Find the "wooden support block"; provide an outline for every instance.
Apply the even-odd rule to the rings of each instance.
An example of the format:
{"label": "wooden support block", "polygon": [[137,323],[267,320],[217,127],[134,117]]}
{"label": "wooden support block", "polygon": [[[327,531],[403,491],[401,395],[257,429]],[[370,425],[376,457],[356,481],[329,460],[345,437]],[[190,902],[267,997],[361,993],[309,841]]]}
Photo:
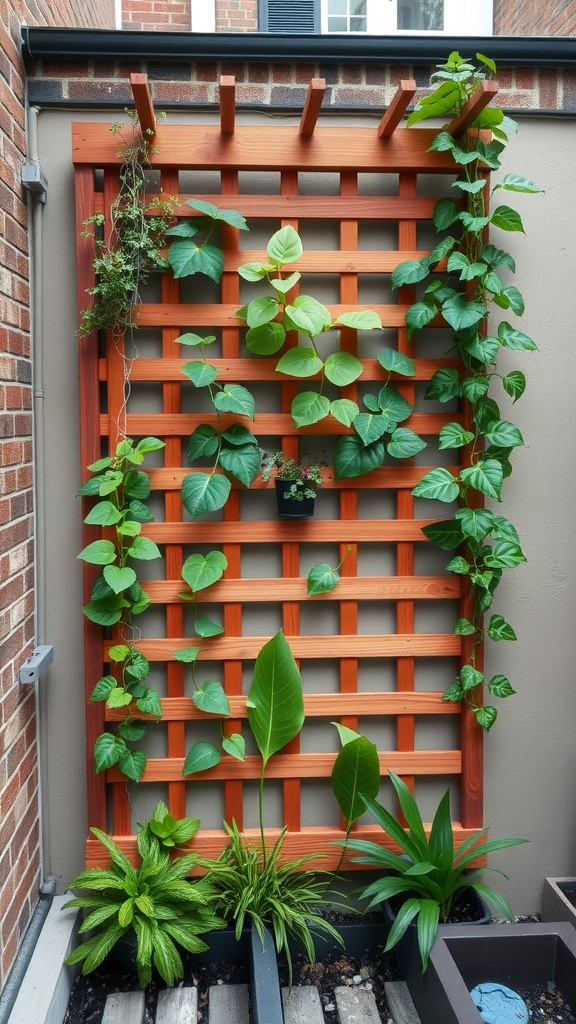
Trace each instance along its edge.
{"label": "wooden support block", "polygon": [[326,90],[326,83],[324,78],[316,78],[311,80],[307,94],[299,129],[299,133],[301,137],[311,137],[314,131],[321,106]]}
{"label": "wooden support block", "polygon": [[397,91],[383,117],[379,125],[377,134],[379,138],[387,138],[391,136],[402,119],[416,91],[416,82],[413,80],[402,80]]}
{"label": "wooden support block", "polygon": [[248,986],[244,984],[236,985],[221,985],[211,986],[209,990],[209,1018],[210,1024],[229,1024],[233,1022],[237,1024],[249,1024],[249,1013]]}
{"label": "wooden support block", "polygon": [[484,81],[473,94],[464,107],[459,115],[452,120],[444,129],[454,137],[460,137],[478,116],[484,108],[488,105],[499,90],[498,83],[490,81]]}
{"label": "wooden support block", "polygon": [[222,75],[220,78],[219,88],[220,108],[220,129],[222,135],[233,135],[235,128],[235,77]]}
{"label": "wooden support block", "polygon": [[285,1024],[324,1024],[324,1015],[318,989],[313,985],[294,986],[292,989],[282,988],[282,1001]]}
{"label": "wooden support block", "polygon": [[160,991],[158,995],[155,1024],[197,1024],[198,1016],[198,996],[196,987],[184,987],[177,989],[173,988]]}
{"label": "wooden support block", "polygon": [[335,999],[339,1024],[381,1024],[381,1019],[377,1009],[374,993],[365,989],[349,986],[342,986],[335,989]]}
{"label": "wooden support block", "polygon": [[156,131],[156,119],[147,74],[143,73],[131,73],[130,78],[130,84],[141,130],[143,137],[149,138],[155,135]]}
{"label": "wooden support block", "polygon": [[122,992],[110,994],[107,998],[101,1024],[143,1024],[145,1008],[145,999],[143,990],[132,992]]}

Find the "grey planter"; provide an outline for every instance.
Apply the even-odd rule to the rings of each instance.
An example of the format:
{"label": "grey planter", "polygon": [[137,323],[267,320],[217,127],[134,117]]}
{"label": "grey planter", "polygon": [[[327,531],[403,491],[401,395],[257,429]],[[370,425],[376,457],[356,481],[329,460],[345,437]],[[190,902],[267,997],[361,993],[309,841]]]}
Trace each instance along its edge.
{"label": "grey planter", "polygon": [[516,990],[525,986],[540,985],[544,988],[551,981],[560,989],[569,1004],[576,1005],[576,930],[569,924],[561,922],[549,924],[514,924],[460,927],[456,926],[440,926],[431,955],[429,968],[423,976],[417,999],[412,995],[422,1024],[482,1024],[482,1019],[469,994],[470,990],[482,982],[495,982]]}
{"label": "grey planter", "polygon": [[547,922],[556,921],[566,921],[576,927],[576,877],[545,878],[542,901],[542,919]]}

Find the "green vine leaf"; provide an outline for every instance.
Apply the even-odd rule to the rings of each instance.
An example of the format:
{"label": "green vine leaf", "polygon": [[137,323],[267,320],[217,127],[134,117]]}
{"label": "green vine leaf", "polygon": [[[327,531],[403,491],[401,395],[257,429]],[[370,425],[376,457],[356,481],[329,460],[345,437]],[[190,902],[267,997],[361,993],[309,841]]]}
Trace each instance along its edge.
{"label": "green vine leaf", "polygon": [[269,296],[262,296],[253,300],[247,307],[247,323],[250,328],[258,328],[272,321],[278,314],[280,308],[278,302]]}
{"label": "green vine leaf", "polygon": [[131,558],[139,560],[152,560],[161,557],[161,553],[157,545],[151,539],[141,536],[136,536],[127,553]]}
{"label": "green vine leaf", "polygon": [[310,347],[299,346],[288,350],[279,361],[276,367],[277,371],[299,378],[306,378],[311,377],[321,372],[324,365],[314,349]]}
{"label": "green vine leaf", "polygon": [[113,565],[107,565],[102,572],[106,581],[115,594],[119,594],[123,591],[127,590],[137,579],[135,571],[129,567],[120,567]]}
{"label": "green vine leaf", "polygon": [[288,226],[279,230],[271,237],[266,250],[269,257],[272,262],[279,266],[283,264],[293,262],[301,257],[303,252],[302,244],[299,235],[293,227]]}
{"label": "green vine leaf", "polygon": [[217,410],[223,413],[235,413],[253,419],[255,414],[255,402],[251,393],[241,385],[231,383],[227,383],[214,397],[213,401]]}
{"label": "green vine leaf", "polygon": [[221,759],[221,754],[212,744],[206,741],[200,741],[192,745],[186,757],[183,768],[183,776],[194,774],[208,769],[217,765]]}
{"label": "green vine leaf", "polygon": [[249,230],[248,226],[244,217],[238,212],[234,210],[221,209],[206,201],[197,198],[193,198],[186,201],[188,205],[211,218],[213,221],[220,221],[237,228],[241,230]]}
{"label": "green vine leaf", "polygon": [[198,246],[190,239],[181,239],[171,244],[168,249],[167,258],[176,279],[200,273],[204,274],[217,283],[220,281],[224,267],[224,259],[222,251],[218,247],[207,245]]}
{"label": "green vine leaf", "polygon": [[459,486],[453,475],[446,469],[441,467],[432,470],[425,474],[415,488],[411,492],[415,497],[432,498],[445,502],[451,502],[456,500],[460,494]]}
{"label": "green vine leaf", "polygon": [[516,641],[517,637],[513,628],[501,615],[492,615],[488,624],[487,629],[488,636],[494,641]]}
{"label": "green vine leaf", "polygon": [[441,430],[439,436],[439,447],[441,450],[448,449],[456,449],[464,446],[470,443],[474,438],[474,434],[466,429],[460,424],[456,422],[452,422],[445,425]]}
{"label": "green vine leaf", "polygon": [[513,568],[526,561],[526,559],[519,545],[511,541],[504,540],[496,543],[491,550],[486,553],[484,557],[485,564],[491,568]]}
{"label": "green vine leaf", "polygon": [[434,400],[444,403],[460,396],[460,384],[458,372],[455,368],[448,367],[437,371],[433,376],[430,381],[424,397],[427,399]]}
{"label": "green vine leaf", "polygon": [[250,485],[259,473],[261,463],[259,449],[250,444],[239,446],[233,449],[222,449],[219,458],[219,465],[246,487]]}
{"label": "green vine leaf", "polygon": [[524,232],[524,229],[521,217],[516,211],[507,206],[499,206],[493,213],[490,219],[491,223],[500,228],[507,231],[511,231]]}
{"label": "green vine leaf", "polygon": [[385,348],[378,351],[376,356],[377,360],[384,369],[389,372],[393,372],[410,377],[415,375],[416,371],[416,366],[413,359],[399,352],[395,349]]}
{"label": "green vine leaf", "polygon": [[465,618],[459,618],[455,624],[454,629],[454,634],[466,636],[474,634],[476,632],[476,628],[472,622]]}
{"label": "green vine leaf", "polygon": [[498,674],[491,678],[491,680],[487,682],[487,688],[491,695],[503,698],[514,695],[516,692],[512,687],[508,679],[504,675]]}
{"label": "green vine leaf", "polygon": [[457,510],[456,515],[463,536],[470,538],[479,543],[489,534],[493,527],[495,518],[493,513],[489,509],[479,508],[476,509],[465,507]]}
{"label": "green vine leaf", "polygon": [[496,446],[506,448],[511,448],[524,445],[524,441],[520,430],[510,422],[503,420],[497,420],[490,424],[486,430],[485,435],[489,443]]}
{"label": "green vine leaf", "polygon": [[454,550],[463,542],[463,533],[461,528],[459,522],[452,520],[447,520],[429,524],[421,529],[424,535],[434,544],[444,550]]}
{"label": "green vine leaf", "polygon": [[116,548],[112,541],[106,540],[98,540],[86,546],[76,557],[92,564],[105,565],[109,565],[116,561],[117,555]]}
{"label": "green vine leaf", "polygon": [[516,402],[524,393],[526,385],[526,379],[524,374],[520,371],[512,371],[502,378],[502,384],[507,394]]}
{"label": "green vine leaf", "polygon": [[330,314],[326,307],[311,296],[301,295],[295,299],[293,304],[285,307],[285,321],[287,328],[305,332],[312,339],[331,326],[331,319]]}
{"label": "green vine leaf", "polygon": [[358,435],[350,435],[339,438],[333,450],[333,460],[336,479],[344,479],[356,477],[379,468],[383,464],[385,451],[382,441],[376,441],[366,447]]}
{"label": "green vine leaf", "polygon": [[390,441],[386,447],[388,453],[391,457],[403,459],[412,457],[422,450],[428,445],[413,431],[408,428],[398,427],[392,432]]}
{"label": "green vine leaf", "polygon": [[359,416],[359,406],[354,402],[347,399],[337,399],[330,403],[330,414],[339,422],[346,426],[351,426],[356,416]]}
{"label": "green vine leaf", "polygon": [[100,501],[92,508],[83,521],[87,524],[105,527],[114,525],[122,519],[122,514],[112,502],[108,501]]}
{"label": "green vine leaf", "polygon": [[220,550],[212,550],[205,555],[198,553],[194,553],[187,558],[182,568],[182,577],[194,594],[212,585],[220,579],[228,565],[225,555]]}
{"label": "green vine leaf", "polygon": [[479,323],[486,317],[487,313],[486,309],[482,303],[478,301],[469,301],[465,295],[457,294],[443,303],[441,311],[444,318],[449,325],[456,331],[461,331],[475,326]]}
{"label": "green vine leaf", "polygon": [[206,424],[200,424],[194,431],[190,438],[188,449],[188,457],[190,461],[200,458],[213,456],[217,452],[219,444],[219,436],[215,429],[210,425]]}
{"label": "green vine leaf", "polygon": [[299,427],[311,425],[325,418],[330,412],[330,402],[328,398],[315,392],[302,392],[295,397],[292,403],[291,412],[295,425]]}
{"label": "green vine leaf", "polygon": [[274,354],[280,350],[285,342],[286,334],[284,326],[278,322],[272,321],[250,329],[246,334],[246,344],[249,350],[255,354],[260,355],[270,355]]}
{"label": "green vine leaf", "polygon": [[208,386],[214,382],[218,376],[218,371],[216,367],[199,360],[188,361],[183,367],[182,371],[191,381],[195,387],[200,388]]}
{"label": "green vine leaf", "polygon": [[320,563],[312,567],[308,573],[307,582],[307,592],[308,596],[314,596],[328,592],[334,589],[340,579],[339,572],[326,563]]}
{"label": "green vine leaf", "polygon": [[495,722],[497,717],[497,709],[491,706],[486,706],[478,708],[473,708],[473,711],[479,724],[487,732],[491,729]]}
{"label": "green vine leaf", "polygon": [[222,739],[222,749],[231,756],[241,761],[245,759],[245,741],[243,735],[234,732],[233,734],[226,736]]}
{"label": "green vine leaf", "polygon": [[121,771],[129,778],[137,782],[142,778],[147,764],[147,758],[145,752],[139,749],[127,750],[120,759],[118,765]]}
{"label": "green vine leaf", "polygon": [[123,757],[127,751],[126,743],[120,738],[109,732],[105,732],[96,739],[93,752],[95,770],[97,774],[109,769]]}
{"label": "green vine leaf", "polygon": [[197,615],[194,621],[194,629],[198,637],[205,639],[220,635],[224,632],[223,626],[215,622],[206,616]]}
{"label": "green vine leaf", "polygon": [[204,513],[212,512],[224,507],[231,491],[231,484],[227,477],[217,473],[209,474],[198,472],[187,475],[183,480],[181,494],[183,504],[194,520]]}
{"label": "green vine leaf", "polygon": [[462,470],[461,475],[462,482],[483,494],[500,501],[503,476],[503,471],[500,462],[494,459],[484,459],[479,461],[476,465]]}
{"label": "green vine leaf", "polygon": [[339,351],[329,355],[324,365],[324,371],[327,378],[332,383],[339,387],[344,387],[352,383],[360,377],[364,369],[363,365],[355,356],[345,351]]}
{"label": "green vine leaf", "polygon": [[206,713],[222,716],[230,716],[230,708],[227,696],[220,682],[207,680],[201,687],[193,692],[192,699],[197,708]]}
{"label": "green vine leaf", "polygon": [[515,329],[507,322],[502,322],[498,329],[498,336],[501,344],[508,348],[513,350],[532,351],[537,350],[537,346],[531,338],[522,332]]}
{"label": "green vine leaf", "polygon": [[117,681],[113,676],[103,676],[98,680],[90,697],[90,701],[97,702],[102,701],[106,701],[114,688],[118,686]]}

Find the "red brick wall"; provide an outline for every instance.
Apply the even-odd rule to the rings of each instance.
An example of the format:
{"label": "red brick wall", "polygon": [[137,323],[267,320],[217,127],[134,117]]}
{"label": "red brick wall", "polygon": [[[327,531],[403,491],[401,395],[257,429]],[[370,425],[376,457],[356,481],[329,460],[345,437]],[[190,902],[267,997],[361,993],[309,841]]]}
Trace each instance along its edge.
{"label": "red brick wall", "polygon": [[258,0],[216,0],[216,31],[224,32],[229,31],[258,31]]}
{"label": "red brick wall", "polygon": [[494,33],[500,35],[576,35],[576,0],[540,0],[537,4],[532,0],[494,0]]}
{"label": "red brick wall", "polygon": [[157,30],[189,31],[191,24],[191,7],[190,0],[122,0],[122,28],[134,30]]}
{"label": "red brick wall", "polygon": [[39,867],[39,833],[35,703],[34,687],[19,685],[19,668],[34,646],[33,498],[32,439],[32,369],[30,345],[29,282],[27,204],[20,182],[20,169],[25,160],[24,74],[19,51],[20,23],[112,28],[114,24],[114,0],[0,0],[0,129],[4,143],[0,157],[0,394],[0,983],[4,983],[38,897]]}

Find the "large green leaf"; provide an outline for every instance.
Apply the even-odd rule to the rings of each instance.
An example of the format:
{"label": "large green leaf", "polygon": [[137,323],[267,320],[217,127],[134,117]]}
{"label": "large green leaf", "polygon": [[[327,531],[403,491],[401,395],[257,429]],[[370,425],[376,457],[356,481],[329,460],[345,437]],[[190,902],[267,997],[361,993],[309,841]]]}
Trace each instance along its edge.
{"label": "large green leaf", "polygon": [[532,351],[537,350],[537,345],[531,338],[522,332],[515,329],[508,323],[504,321],[500,325],[498,329],[498,336],[502,345],[513,350],[528,351]]}
{"label": "large green leaf", "polygon": [[395,388],[391,386],[385,386],[379,390],[378,399],[378,404],[383,413],[391,421],[395,423],[401,422],[410,416],[413,410],[413,406],[397,392]]}
{"label": "large green leaf", "polygon": [[188,205],[211,218],[213,220],[220,221],[242,230],[249,230],[245,217],[235,210],[221,209],[213,204],[195,197],[186,201]]}
{"label": "large green leaf", "polygon": [[465,507],[456,511],[456,517],[460,525],[464,537],[469,537],[478,542],[484,539],[490,532],[494,523],[494,514],[490,510],[481,508],[474,509]]}
{"label": "large green leaf", "polygon": [[285,279],[279,278],[270,279],[270,284],[279,295],[284,296],[297,284],[301,277],[300,273],[294,272]]}
{"label": "large green leaf", "polygon": [[365,804],[360,794],[374,799],[378,793],[380,782],[380,767],[376,745],[363,736],[359,736],[345,743],[339,753],[334,764],[331,776],[332,789],[342,813],[348,825],[353,824],[365,811]]}
{"label": "large green leaf", "polygon": [[297,427],[311,425],[325,418],[330,412],[330,402],[328,398],[315,392],[302,392],[295,397],[292,403],[291,411],[293,419]]}
{"label": "large green leaf", "polygon": [[458,372],[455,368],[442,368],[433,375],[424,396],[426,399],[439,401],[445,403],[460,395],[460,386]]}
{"label": "large green leaf", "polygon": [[260,451],[252,444],[248,444],[229,449],[222,449],[219,458],[219,465],[248,488],[260,471],[261,464]]}
{"label": "large green leaf", "polygon": [[211,585],[221,578],[228,564],[225,556],[220,550],[212,550],[205,555],[198,553],[194,553],[187,558],[182,568],[182,576],[194,594]]}
{"label": "large green leaf", "polygon": [[439,449],[456,449],[462,447],[471,442],[474,438],[474,434],[466,429],[460,424],[456,422],[450,422],[441,429],[439,436]]}
{"label": "large green leaf", "polygon": [[422,531],[429,540],[437,546],[444,550],[454,550],[460,545],[463,539],[462,531],[459,522],[452,520],[448,520],[429,524],[421,529]]}
{"label": "large green leaf", "polygon": [[242,265],[238,268],[239,275],[244,279],[250,282],[256,282],[264,279],[268,273],[275,270],[275,266],[269,263],[268,264],[260,262],[249,262],[249,263]]}
{"label": "large green leaf", "polygon": [[293,227],[287,226],[274,233],[269,242],[266,251],[271,261],[278,265],[293,262],[301,256],[303,251],[301,241],[299,235]]}
{"label": "large green leaf", "polygon": [[414,376],[416,372],[416,368],[414,360],[395,349],[387,348],[383,348],[377,354],[377,360],[383,368],[389,372],[393,372],[398,373],[404,376]]}
{"label": "large green leaf", "polygon": [[192,745],[186,757],[182,772],[184,776],[207,770],[220,762],[221,758],[220,752],[210,743],[206,741],[199,741]]}
{"label": "large green leaf", "polygon": [[415,330],[422,328],[432,321],[438,312],[438,308],[433,300],[429,299],[421,302],[416,303],[408,309],[405,319],[410,337]]}
{"label": "large green leaf", "polygon": [[193,360],[188,362],[183,366],[182,371],[191,381],[195,387],[200,388],[208,386],[215,381],[218,376],[218,372],[217,368],[200,360]]}
{"label": "large green leaf", "polygon": [[401,459],[412,457],[425,448],[427,445],[416,433],[408,428],[398,427],[392,433],[390,442],[387,445],[387,451],[390,456]]}
{"label": "large green leaf", "polygon": [[149,538],[137,535],[134,539],[127,552],[131,558],[139,560],[152,560],[161,557],[160,551],[157,545]]}
{"label": "large green leaf", "polygon": [[219,441],[219,436],[215,429],[209,424],[201,424],[195,429],[190,438],[188,449],[188,458],[192,461],[198,458],[204,457],[208,458],[215,454],[218,449]]}
{"label": "large green leaf", "polygon": [[194,621],[194,628],[197,636],[204,639],[220,635],[224,632],[223,626],[206,616],[197,615]]}
{"label": "large green leaf", "polygon": [[486,317],[486,309],[482,302],[467,299],[465,295],[458,294],[445,301],[442,305],[442,314],[447,323],[456,331],[460,331],[476,325]]}
{"label": "large green leaf", "polygon": [[96,739],[93,752],[95,772],[99,773],[110,768],[120,760],[127,750],[125,741],[109,732],[105,732]]}
{"label": "large green leaf", "polygon": [[257,656],[252,683],[247,698],[248,719],[265,767],[270,757],[298,735],[304,722],[304,708],[302,682],[299,671],[283,632],[279,631],[271,640],[266,643]]}
{"label": "large green leaf", "polygon": [[438,467],[425,474],[412,491],[412,494],[417,497],[432,498],[445,502],[451,502],[457,499],[459,495],[459,486],[453,475],[446,469]]}
{"label": "large green leaf", "polygon": [[221,277],[224,266],[224,259],[222,251],[217,247],[208,245],[198,246],[190,239],[181,239],[171,244],[168,250],[167,257],[175,278],[180,278],[198,273],[202,273],[218,283]]}
{"label": "large green leaf", "polygon": [[515,231],[524,232],[522,220],[518,212],[507,206],[499,206],[494,211],[490,219],[493,225],[507,231]]}
{"label": "large green leaf", "polygon": [[494,186],[494,191],[500,188],[509,191],[534,194],[535,193],[543,193],[545,190],[536,185],[533,181],[515,173],[507,173],[502,179],[502,181]]}
{"label": "large green leaf", "polygon": [[353,311],[344,313],[339,316],[335,322],[336,324],[353,328],[357,330],[363,330],[382,329],[382,323],[380,317],[373,310],[365,310],[363,311]]}
{"label": "large green leaf", "polygon": [[308,596],[314,596],[328,592],[334,589],[340,578],[338,570],[333,568],[326,563],[321,563],[313,566],[309,571],[307,578],[307,592]]}
{"label": "large green leaf", "polygon": [[146,768],[147,758],[145,752],[140,749],[125,750],[126,751],[120,759],[118,765],[121,771],[129,778],[136,782],[140,780]]}
{"label": "large green leaf", "polygon": [[222,738],[222,749],[231,756],[239,760],[244,760],[245,754],[245,741],[243,735],[235,733]]}
{"label": "large green leaf", "polygon": [[424,258],[416,261],[405,261],[397,266],[392,272],[391,283],[393,288],[398,288],[407,284],[413,284],[423,280],[428,275],[430,267],[430,263],[428,258]]}
{"label": "large green leaf", "polygon": [[516,641],[517,637],[513,628],[501,615],[492,615],[488,624],[487,629],[488,636],[494,641]]}
{"label": "large green leaf", "polygon": [[269,296],[262,296],[253,300],[247,307],[247,323],[250,328],[257,328],[272,321],[277,315],[279,311],[279,307],[278,302]]}
{"label": "large green leaf", "polygon": [[106,565],[103,570],[103,574],[106,581],[116,595],[127,589],[136,581],[137,577],[135,571],[131,568],[126,566],[122,568],[115,565]]}
{"label": "large green leaf", "polygon": [[460,210],[459,206],[453,198],[441,198],[435,205],[433,213],[433,219],[434,225],[437,231],[441,231],[449,227],[459,219]]}
{"label": "large green leaf", "polygon": [[222,432],[223,439],[231,445],[237,447],[242,447],[253,446],[259,449],[259,445],[258,441],[252,432],[247,428],[240,424],[235,423]]}
{"label": "large green leaf", "polygon": [[197,472],[189,474],[183,480],[181,492],[182,501],[186,509],[194,519],[205,513],[212,512],[221,508],[225,505],[231,490],[231,483],[225,475],[215,473],[209,474]]}
{"label": "large green leaf", "polygon": [[214,404],[219,412],[228,413],[235,413],[253,419],[255,414],[255,402],[251,393],[241,385],[231,383],[227,383],[214,397]]}
{"label": "large green leaf", "polygon": [[494,459],[480,459],[476,465],[462,470],[461,475],[461,479],[465,484],[490,497],[500,500],[500,495],[503,478],[503,472],[501,463]]}
{"label": "large green leaf", "polygon": [[504,448],[511,448],[524,445],[524,441],[520,429],[508,421],[502,420],[498,420],[489,424],[485,432],[486,438],[491,445]]}
{"label": "large green leaf", "polygon": [[86,546],[76,557],[92,564],[103,565],[109,565],[116,561],[117,553],[115,546],[112,541],[106,540],[98,540]]}
{"label": "large green leaf", "polygon": [[502,384],[507,394],[512,398],[514,403],[523,395],[526,385],[526,379],[524,374],[520,371],[512,371],[502,378]]}
{"label": "large green leaf", "polygon": [[488,365],[493,362],[500,349],[500,342],[498,338],[490,336],[484,336],[476,334],[462,343],[462,347],[467,353],[484,365]]}
{"label": "large green leaf", "polygon": [[326,377],[334,384],[339,387],[344,387],[352,383],[360,377],[363,371],[363,365],[355,356],[345,351],[340,351],[330,354],[326,360],[324,368]]}
{"label": "large green leaf", "polygon": [[361,413],[355,417],[353,423],[354,429],[365,447],[379,440],[386,432],[390,430],[391,424],[389,419],[380,412],[376,414],[368,413]]}
{"label": "large green leaf", "polygon": [[92,508],[84,520],[84,522],[91,525],[110,526],[115,525],[123,516],[115,505],[109,501],[100,501]]}
{"label": "large green leaf", "polygon": [[318,373],[322,370],[323,363],[314,349],[308,346],[299,346],[290,349],[283,355],[276,366],[276,370],[291,376],[302,378],[306,378],[311,377]]}
{"label": "large green leaf", "polygon": [[379,468],[383,464],[385,451],[383,442],[378,441],[366,446],[358,435],[349,435],[340,437],[333,449],[333,461],[336,478],[341,479],[353,478]]}
{"label": "large green leaf", "polygon": [[230,716],[230,708],[227,696],[223,688],[221,683],[216,681],[206,680],[201,687],[193,692],[192,699],[195,705],[203,712],[223,716],[221,715]]}
{"label": "large green leaf", "polygon": [[346,426],[351,426],[355,418],[359,413],[359,408],[356,403],[348,399],[336,399],[330,403],[330,414],[339,422]]}
{"label": "large green leaf", "polygon": [[330,313],[324,305],[314,298],[306,295],[300,295],[295,299],[293,304],[285,307],[285,322],[287,327],[303,331],[313,339],[330,325],[331,321]]}
{"label": "large green leaf", "polygon": [[526,561],[526,559],[519,545],[511,541],[498,541],[484,556],[484,563],[491,568],[512,568]]}
{"label": "large green leaf", "polygon": [[283,325],[275,321],[272,321],[248,330],[245,338],[248,349],[255,354],[262,355],[270,355],[279,351],[283,346],[286,336],[286,332]]}

